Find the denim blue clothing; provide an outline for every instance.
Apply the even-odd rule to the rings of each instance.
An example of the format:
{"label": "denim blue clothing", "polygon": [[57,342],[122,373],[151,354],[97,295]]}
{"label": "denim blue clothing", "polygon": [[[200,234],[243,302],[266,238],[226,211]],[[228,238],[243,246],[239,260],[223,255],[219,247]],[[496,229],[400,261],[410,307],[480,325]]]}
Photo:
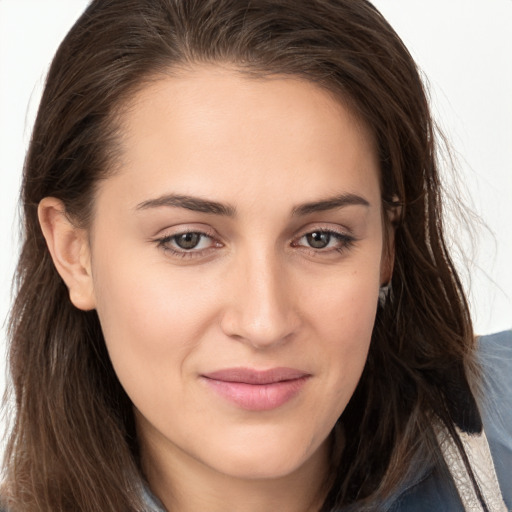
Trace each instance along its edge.
{"label": "denim blue clothing", "polygon": [[[479,338],[479,355],[484,377],[483,398],[480,405],[484,426],[504,500],[508,510],[512,510],[512,330]],[[414,461],[412,474],[389,500],[378,508],[383,512],[465,512],[452,480],[447,474],[445,469],[427,465],[422,465],[420,461]],[[165,512],[163,506],[147,491],[145,498],[148,505],[148,512]],[[341,512],[357,512],[358,506],[345,507]]]}
{"label": "denim blue clothing", "polygon": [[[507,509],[512,511],[512,331],[506,331],[501,333],[479,338],[479,355],[484,377],[483,398],[480,404],[483,422],[501,490]],[[431,468],[418,482],[401,491],[392,505],[387,510],[391,512],[465,512],[452,481],[439,468]]]}

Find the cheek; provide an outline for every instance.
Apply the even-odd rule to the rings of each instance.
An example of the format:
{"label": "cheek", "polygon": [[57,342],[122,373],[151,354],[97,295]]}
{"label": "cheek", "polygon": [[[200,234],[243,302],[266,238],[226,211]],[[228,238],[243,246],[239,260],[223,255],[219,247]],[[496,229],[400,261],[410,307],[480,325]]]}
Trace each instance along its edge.
{"label": "cheek", "polygon": [[348,274],[333,275],[332,280],[324,284],[311,299],[307,307],[310,313],[310,323],[316,331],[315,335],[320,350],[315,353],[327,368],[325,390],[329,396],[325,402],[327,415],[329,407],[339,416],[348,402],[359,380],[366,361],[374,325],[378,299],[379,279],[378,267],[375,271],[369,270],[376,267],[368,266],[364,272],[354,271]]}
{"label": "cheek", "polygon": [[325,339],[335,344],[344,340],[344,344],[357,344],[357,340],[361,339],[366,340],[372,331],[376,312],[380,282],[379,261],[376,257],[368,258],[359,265],[349,268],[341,268],[330,272],[329,276],[323,279],[316,280],[312,279],[310,286],[312,293],[303,293],[301,299],[303,303],[305,314],[309,314],[311,322],[326,333]]}
{"label": "cheek", "polygon": [[207,320],[215,315],[213,308],[212,291],[198,278],[192,282],[184,275],[171,273],[166,262],[141,264],[139,258],[123,257],[124,252],[110,251],[108,259],[96,260],[94,269],[97,310],[109,354],[118,378],[135,403],[138,395],[144,400],[165,383],[176,386],[188,356],[196,350],[199,340],[204,337],[204,332],[211,323]]}

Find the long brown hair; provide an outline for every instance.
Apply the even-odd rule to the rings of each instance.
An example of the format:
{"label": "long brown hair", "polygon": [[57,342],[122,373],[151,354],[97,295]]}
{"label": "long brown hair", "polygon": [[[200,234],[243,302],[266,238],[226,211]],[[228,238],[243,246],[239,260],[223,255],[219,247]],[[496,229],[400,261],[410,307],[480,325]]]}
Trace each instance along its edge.
{"label": "long brown hair", "polygon": [[333,459],[331,490],[322,509],[327,511],[355,501],[370,508],[395,490],[413,455],[435,451],[431,425],[434,415],[453,433],[455,426],[470,432],[481,430],[480,417],[468,385],[475,377],[473,333],[466,300],[443,237],[441,188],[436,157],[435,135],[424,88],[414,61],[393,29],[368,1],[358,0],[94,0],[63,41],[53,61],[45,87],[24,168],[22,198],[24,217],[24,241],[17,272],[17,297],[11,314],[9,363],[14,393],[15,414],[5,457],[4,499],[12,512],[142,510],[138,451],[131,403],[119,383],[109,359],[96,313],[77,310],[70,302],[66,287],[53,266],[37,220],[37,204],[48,195],[62,200],[70,217],[86,228],[92,217],[96,185],[115,171],[119,117],[133,93],[149,81],[176,68],[204,62],[233,64],[242,71],[259,77],[274,74],[298,76],[314,82],[349,104],[374,132],[380,159],[383,209],[401,209],[395,227],[395,266],[388,300],[379,307],[367,364],[355,393],[337,424],[344,428],[347,443],[340,457]]}

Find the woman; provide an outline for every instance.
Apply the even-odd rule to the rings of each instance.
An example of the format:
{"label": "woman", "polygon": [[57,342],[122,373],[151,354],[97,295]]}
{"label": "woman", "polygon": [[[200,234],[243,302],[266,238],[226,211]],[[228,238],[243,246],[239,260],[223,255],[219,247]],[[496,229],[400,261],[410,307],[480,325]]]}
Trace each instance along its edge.
{"label": "woman", "polygon": [[[481,386],[480,370],[501,346],[501,362],[511,355],[506,334],[482,343],[474,339],[465,297],[444,242],[434,135],[426,98],[415,65],[398,37],[370,3],[359,1],[98,0],[92,3],[64,40],[51,67],[26,162],[23,186],[25,240],[18,270],[19,291],[11,319],[10,363],[17,411],[6,452],[4,498],[8,511],[105,510],[292,510],[504,510],[512,505],[509,493],[511,443],[505,422],[494,421],[485,406],[493,399],[507,400],[506,390]],[[494,464],[482,428],[482,419],[491,444]],[[479,449],[486,463],[473,459]]]}

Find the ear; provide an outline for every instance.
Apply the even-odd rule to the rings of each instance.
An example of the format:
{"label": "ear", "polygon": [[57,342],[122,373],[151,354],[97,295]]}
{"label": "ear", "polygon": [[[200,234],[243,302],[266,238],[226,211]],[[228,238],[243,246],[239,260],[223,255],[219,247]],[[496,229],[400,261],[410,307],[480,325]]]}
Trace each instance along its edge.
{"label": "ear", "polygon": [[39,203],[38,210],[39,221],[50,253],[56,268],[68,288],[71,302],[79,309],[87,311],[95,308],[95,301],[91,267],[90,249],[86,230],[79,228],[73,224],[67,215],[62,201],[52,197],[46,197]]}
{"label": "ear", "polygon": [[399,219],[401,215],[401,206],[395,206],[382,214],[388,217],[383,219],[383,246],[381,260],[380,282],[382,287],[390,283],[392,276],[394,267],[395,255],[395,234]]}
{"label": "ear", "polygon": [[394,266],[395,253],[394,238],[394,228],[388,230],[390,232],[387,236],[384,241],[382,255],[381,259],[380,280],[381,286],[385,286],[389,284],[391,280],[393,272]]}

